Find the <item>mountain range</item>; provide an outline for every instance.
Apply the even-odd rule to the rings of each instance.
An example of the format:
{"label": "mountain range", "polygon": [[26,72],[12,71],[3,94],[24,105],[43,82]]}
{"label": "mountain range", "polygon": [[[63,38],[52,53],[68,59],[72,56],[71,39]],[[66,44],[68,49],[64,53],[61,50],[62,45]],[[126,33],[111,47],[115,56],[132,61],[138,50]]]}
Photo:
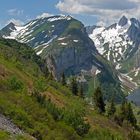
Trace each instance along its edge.
{"label": "mountain range", "polygon": [[139,106],[139,70],[140,72],[139,63],[140,23],[136,18],[129,19],[124,16],[117,22],[108,27],[94,26],[96,25],[85,27],[82,22],[70,16],[58,15],[57,16],[43,17],[32,20],[25,25],[19,26],[11,22],[0,31],[0,139],[5,140],[16,140],[20,139],[31,140],[50,140],[54,139],[59,140],[91,140],[95,139],[100,140],[113,139],[124,140],[128,139],[140,140],[139,126],[140,122],[140,111],[139,107],[129,103],[126,98]]}
{"label": "mountain range", "polygon": [[140,33],[140,21],[134,18],[129,19],[124,16],[117,22],[107,27],[95,27],[89,31],[89,27],[87,27],[87,31],[89,35],[90,38],[94,41],[96,48],[101,55],[103,56],[112,63],[119,74],[118,75],[120,80],[125,88],[129,88],[131,91],[139,87],[140,83],[139,78],[140,71],[139,66],[140,66],[139,57],[139,53],[140,37],[139,39]]}
{"label": "mountain range", "polygon": [[30,46],[35,50],[36,54],[42,57],[47,65],[49,71],[51,71],[55,78],[59,80],[61,77],[62,73],[65,73],[68,77],[72,75],[80,75],[80,81],[87,81],[86,75],[90,75],[93,80],[96,76],[98,80],[102,85],[109,83],[115,83],[119,89],[127,93],[129,93],[135,89],[137,89],[140,83],[139,78],[139,48],[140,38],[139,40],[140,30],[140,22],[136,19],[132,18],[128,19],[124,16],[120,19],[118,23],[115,23],[107,27],[95,26],[90,26],[86,27],[79,21],[70,16],[57,16],[37,18],[22,26],[18,26],[12,23],[9,24],[0,31],[0,35],[4,38],[9,39],[15,39],[19,42],[28,44]]}

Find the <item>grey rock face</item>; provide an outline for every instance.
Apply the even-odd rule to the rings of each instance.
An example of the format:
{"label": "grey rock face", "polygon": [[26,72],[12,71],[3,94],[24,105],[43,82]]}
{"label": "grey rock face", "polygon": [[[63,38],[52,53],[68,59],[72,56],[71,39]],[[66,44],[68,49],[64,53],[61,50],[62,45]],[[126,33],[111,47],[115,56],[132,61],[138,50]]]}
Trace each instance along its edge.
{"label": "grey rock face", "polygon": [[86,27],[86,31],[88,34],[92,34],[92,33],[95,28],[99,28],[101,26],[92,25],[94,26],[88,26]]}
{"label": "grey rock face", "polygon": [[68,47],[64,48],[58,55],[58,51],[56,51],[54,50],[51,57],[46,57],[46,61],[49,67],[50,71],[52,70],[54,72],[55,78],[56,76],[59,80],[63,72],[68,76],[71,75],[79,74],[81,71],[82,70],[90,70],[94,64],[93,61],[94,58],[93,53],[95,53],[95,49],[94,51],[93,46],[88,45],[90,44],[84,44],[86,45],[78,48],[78,46]]}
{"label": "grey rock face", "polygon": [[120,20],[118,24],[121,26],[123,26],[127,24],[128,20],[124,15]]}
{"label": "grey rock face", "polygon": [[8,132],[12,134],[23,134],[22,130],[20,130],[17,126],[12,123],[10,119],[6,118],[4,115],[0,114],[0,129],[1,129]]}
{"label": "grey rock face", "polygon": [[15,24],[11,22],[12,23],[10,23],[0,31],[0,36],[9,36],[12,31],[16,30],[15,25]]}

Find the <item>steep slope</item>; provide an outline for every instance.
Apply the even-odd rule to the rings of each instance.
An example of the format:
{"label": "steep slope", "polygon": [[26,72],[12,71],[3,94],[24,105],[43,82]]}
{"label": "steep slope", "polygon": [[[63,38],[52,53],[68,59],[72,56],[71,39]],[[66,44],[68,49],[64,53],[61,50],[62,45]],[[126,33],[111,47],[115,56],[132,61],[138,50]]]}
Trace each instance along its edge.
{"label": "steep slope", "polygon": [[[128,19],[124,16],[123,16],[118,23],[113,24],[110,26],[106,28],[104,27],[99,27],[95,28],[91,34],[89,34],[89,36],[94,42],[96,47],[100,54],[101,54],[110,61],[111,60],[113,65],[114,65],[117,70],[122,73],[120,76],[119,75],[121,81],[127,85],[127,87],[131,87],[130,89],[132,90],[138,87],[136,86],[139,84],[137,76],[139,72],[139,61],[138,63],[139,50],[140,38],[139,40],[140,34],[140,22],[136,19],[133,18],[129,19]],[[131,83],[131,86],[126,83]]]}
{"label": "steep slope", "polygon": [[[5,116],[11,119],[14,124],[29,134],[40,140],[50,140],[54,139],[63,140],[89,140],[95,139],[99,140],[114,139],[118,139],[123,140],[128,138],[129,130],[122,128],[104,116],[98,114],[93,110],[92,106],[90,106],[82,99],[77,96],[72,95],[71,91],[66,87],[63,86],[59,83],[50,79],[48,75],[45,79],[45,76],[39,67],[42,67],[42,60],[35,53],[32,49],[24,44],[19,43],[13,40],[0,39],[0,112]],[[31,140],[31,137],[23,136],[19,136],[13,137],[8,133],[0,130],[0,138],[3,140],[23,140],[21,139]],[[90,130],[88,123],[90,123]]]}
{"label": "steep slope", "polygon": [[[56,138],[59,139],[67,139],[68,136],[77,139],[81,138],[79,137],[71,126],[69,126],[62,122],[56,122],[49,110],[51,109],[55,109],[53,104],[48,104],[50,108],[44,108],[39,102],[33,94],[35,89],[40,92],[45,92],[47,100],[51,99],[46,95],[50,94],[54,95],[56,90],[57,95],[61,99],[58,95],[60,94],[64,99],[62,100],[68,99],[72,99],[74,103],[77,99],[68,93],[69,94],[65,97],[61,91],[57,90],[52,86],[48,84],[48,79],[46,79],[40,68],[42,62],[40,58],[35,53],[32,49],[24,44],[21,44],[13,40],[0,39],[0,112],[5,116],[11,119],[14,124],[20,128],[20,129],[38,139],[43,139],[43,140]],[[30,140],[33,138],[27,137],[23,138],[23,136],[15,136],[8,134],[3,139],[17,140],[22,139]],[[79,103],[79,105],[84,104],[80,100],[77,104],[77,108]],[[0,132],[0,137],[1,139],[3,133]],[[74,105],[73,103],[73,109]]]}

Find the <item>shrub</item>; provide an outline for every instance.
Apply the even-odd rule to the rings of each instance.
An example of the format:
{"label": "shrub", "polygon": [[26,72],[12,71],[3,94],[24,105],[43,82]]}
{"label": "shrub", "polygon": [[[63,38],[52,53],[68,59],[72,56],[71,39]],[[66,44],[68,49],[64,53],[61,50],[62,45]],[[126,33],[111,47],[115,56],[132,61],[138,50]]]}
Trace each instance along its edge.
{"label": "shrub", "polygon": [[34,82],[34,87],[35,85],[36,90],[41,92],[45,91],[46,87],[46,82],[45,78],[41,77],[43,78],[40,78]]}
{"label": "shrub", "polygon": [[8,78],[8,84],[10,89],[13,90],[19,90],[23,89],[24,84],[23,86],[23,84],[17,77],[13,76],[12,77],[11,76],[9,80]]}

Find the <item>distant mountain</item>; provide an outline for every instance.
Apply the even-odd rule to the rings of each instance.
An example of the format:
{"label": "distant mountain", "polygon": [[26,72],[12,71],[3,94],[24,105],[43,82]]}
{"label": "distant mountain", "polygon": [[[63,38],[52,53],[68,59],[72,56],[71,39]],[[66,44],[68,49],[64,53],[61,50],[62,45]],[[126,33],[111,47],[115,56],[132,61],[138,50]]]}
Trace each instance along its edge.
{"label": "distant mountain", "polygon": [[[94,41],[96,48],[99,52],[102,55],[112,63],[119,72],[121,72],[120,80],[123,82],[125,81],[125,85],[126,85],[132,89],[135,89],[140,83],[138,80],[137,76],[140,74],[139,68],[140,64],[139,59],[140,50],[139,52],[140,38],[140,22],[136,19],[135,18],[127,19],[124,15],[119,21],[118,23],[115,23],[108,27],[98,27],[94,28],[91,34],[89,34],[89,37]],[[131,86],[128,84],[127,84],[130,80],[131,82]]]}

